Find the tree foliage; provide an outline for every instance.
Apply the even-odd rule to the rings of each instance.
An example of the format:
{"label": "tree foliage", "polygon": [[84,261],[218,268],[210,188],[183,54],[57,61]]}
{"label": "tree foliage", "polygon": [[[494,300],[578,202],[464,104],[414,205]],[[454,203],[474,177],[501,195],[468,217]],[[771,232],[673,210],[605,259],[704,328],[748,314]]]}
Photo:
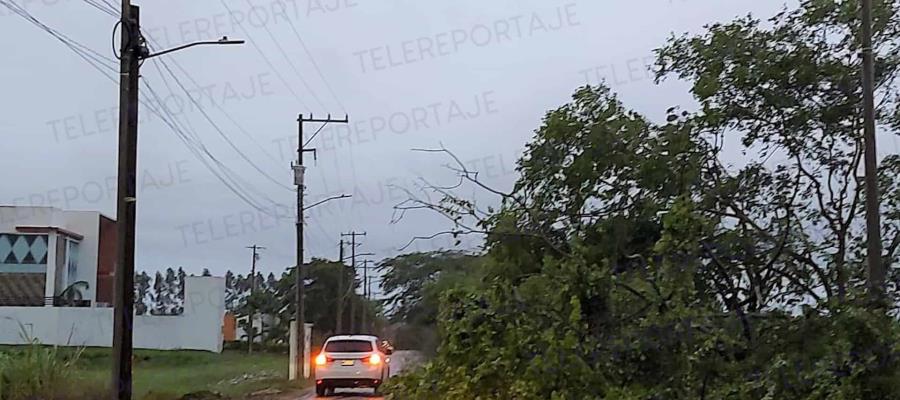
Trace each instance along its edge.
{"label": "tree foliage", "polygon": [[[862,156],[857,1],[806,0],[798,9],[784,11],[765,23],[750,16],[708,27],[703,34],[672,37],[657,53],[658,80],[675,77],[689,81],[699,107],[693,111],[669,108],[665,121],[655,122],[628,108],[606,87],[582,87],[571,102],[548,113],[518,165],[521,177],[510,194],[486,188],[472,171],[457,169],[461,179],[501,196],[501,209],[483,213],[473,202],[459,199],[445,187],[431,186],[442,200],[430,206],[455,222],[454,234],[486,233],[485,276],[480,282],[444,292],[440,305],[441,346],[435,359],[419,371],[395,382],[393,389],[398,398],[425,399],[441,392],[444,399],[881,399],[900,398],[900,347],[896,310],[870,309],[864,302],[864,189],[858,170]],[[879,128],[896,134],[898,106],[895,84],[900,28],[897,2],[875,1]],[[896,155],[881,162],[882,217],[887,263],[895,263],[900,228]],[[896,283],[887,290],[896,299]]]}

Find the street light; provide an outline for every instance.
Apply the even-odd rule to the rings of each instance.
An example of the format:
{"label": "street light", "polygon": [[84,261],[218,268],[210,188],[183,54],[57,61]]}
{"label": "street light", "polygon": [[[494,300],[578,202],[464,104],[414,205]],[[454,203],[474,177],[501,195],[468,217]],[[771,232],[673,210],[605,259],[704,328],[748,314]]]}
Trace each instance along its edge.
{"label": "street light", "polygon": [[199,41],[180,46],[174,48],[161,51],[156,53],[144,55],[141,59],[147,59],[170,53],[184,49],[196,46],[203,45],[237,45],[246,43],[244,40],[229,40],[227,36],[223,36],[222,38],[216,41]]}
{"label": "street light", "polygon": [[120,82],[117,179],[117,218],[114,314],[113,341],[113,362],[111,398],[119,400],[131,400],[133,388],[132,365],[133,347],[134,287],[135,225],[136,220],[137,184],[136,180],[140,65],[143,60],[199,45],[221,45],[240,44],[244,41],[230,40],[226,37],[216,41],[201,41],[150,54],[140,30],[140,7],[131,4],[130,0],[122,0],[121,21],[122,29],[120,48]]}
{"label": "street light", "polygon": [[305,207],[304,206],[303,211],[304,211],[308,210],[326,202],[334,200],[347,198],[351,198],[353,196],[346,194],[341,194],[343,195],[334,196],[324,199],[313,204]]}

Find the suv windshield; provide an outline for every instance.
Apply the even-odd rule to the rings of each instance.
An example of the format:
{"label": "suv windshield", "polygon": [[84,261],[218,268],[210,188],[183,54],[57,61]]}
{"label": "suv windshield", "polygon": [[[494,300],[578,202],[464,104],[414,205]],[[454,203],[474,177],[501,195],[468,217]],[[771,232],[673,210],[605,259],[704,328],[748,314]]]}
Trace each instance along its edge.
{"label": "suv windshield", "polygon": [[369,352],[373,350],[371,342],[359,340],[340,340],[338,341],[331,341],[326,344],[325,351],[330,352]]}

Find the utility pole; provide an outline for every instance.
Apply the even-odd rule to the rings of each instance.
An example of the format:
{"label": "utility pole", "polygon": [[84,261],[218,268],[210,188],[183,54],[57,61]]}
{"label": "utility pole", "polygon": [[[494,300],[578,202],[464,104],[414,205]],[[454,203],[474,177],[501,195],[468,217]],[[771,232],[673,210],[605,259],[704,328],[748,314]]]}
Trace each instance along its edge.
{"label": "utility pole", "polygon": [[[265,247],[254,245],[246,247],[252,250],[251,272],[250,277],[251,279],[250,296],[251,302],[255,293],[256,285],[256,262],[259,258],[258,250],[266,249]],[[255,309],[252,303],[250,304],[248,338],[249,338],[248,349],[248,353],[252,354],[253,341],[254,341],[256,335],[253,328],[254,323]]]}
{"label": "utility pole", "polygon": [[[357,247],[356,238],[358,236],[366,236],[366,232],[357,232],[353,231],[345,234],[341,233],[342,237],[349,236],[351,237],[351,263],[353,274],[353,279],[350,285],[350,292],[355,294],[355,285],[357,273],[356,272],[356,245]],[[356,327],[355,309],[356,309],[353,296],[350,297],[350,334],[354,334],[358,333]]]}
{"label": "utility pole", "polygon": [[879,192],[877,174],[877,157],[875,115],[874,94],[874,56],[872,40],[873,35],[872,26],[872,0],[862,0],[861,18],[862,52],[863,69],[862,74],[864,121],[865,167],[866,218],[867,228],[867,253],[868,287],[869,293],[873,300],[879,303],[883,300],[886,273],[883,265],[882,252]]}
{"label": "utility pole", "polygon": [[113,399],[128,400],[132,398],[133,386],[132,377],[134,298],[134,266],[136,219],[136,191],[139,93],[140,64],[147,59],[198,45],[219,45],[242,44],[242,40],[228,40],[226,36],[217,41],[200,41],[151,54],[145,44],[140,29],[140,8],[131,4],[131,0],[122,0],[120,14],[121,34],[119,54],[120,66],[119,129],[118,136],[117,187],[116,261],[114,277],[113,366],[110,393]]}
{"label": "utility pole", "polygon": [[[367,297],[366,295],[367,300],[371,300],[372,296],[371,287],[371,282],[376,278],[373,276],[367,278],[367,283],[366,287],[367,289]],[[373,317],[373,321],[372,321],[374,324],[374,314]]]}
{"label": "utility pole", "polygon": [[339,254],[338,289],[336,299],[336,323],[335,334],[341,334],[343,330],[343,303],[344,293],[343,284],[345,271],[344,258],[344,240],[341,238],[339,246]]}
{"label": "utility pole", "polygon": [[298,343],[296,344],[297,352],[295,359],[291,360],[296,366],[297,375],[304,374],[306,364],[305,355],[305,271],[303,267],[304,251],[304,241],[303,237],[304,227],[304,205],[303,207],[305,185],[304,181],[305,169],[303,162],[305,152],[312,152],[315,160],[316,153],[314,149],[305,148],[303,133],[304,122],[320,122],[324,124],[333,123],[349,123],[349,117],[345,116],[343,120],[332,119],[330,115],[323,119],[311,116],[307,117],[300,113],[297,120],[298,124],[298,160],[292,167],[294,174],[294,182],[297,187],[297,210],[296,233],[296,271],[295,318],[297,329],[296,339]]}
{"label": "utility pole", "polygon": [[136,203],[136,170],[138,115],[139,62],[142,55],[140,39],[139,7],[130,5],[130,0],[122,0],[121,12],[120,77],[117,196],[117,230],[114,302],[113,351],[112,394],[114,399],[127,400],[132,399],[132,368],[134,301],[134,270]]}
{"label": "utility pole", "polygon": [[363,262],[363,295],[364,301],[362,310],[361,315],[361,325],[364,332],[366,329],[367,321],[368,301],[370,297],[369,284],[368,285],[369,279],[367,271],[368,271],[368,263],[372,261],[366,258]]}

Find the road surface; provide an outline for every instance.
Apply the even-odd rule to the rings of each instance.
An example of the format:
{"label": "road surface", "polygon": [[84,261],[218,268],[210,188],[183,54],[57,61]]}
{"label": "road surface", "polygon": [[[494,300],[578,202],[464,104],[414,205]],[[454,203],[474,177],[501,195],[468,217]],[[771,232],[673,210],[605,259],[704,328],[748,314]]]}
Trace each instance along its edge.
{"label": "road surface", "polygon": [[[384,397],[374,395],[372,389],[339,389],[334,396],[326,397],[317,397],[314,392],[314,389],[310,389],[304,396],[300,397],[301,400],[328,399],[354,400],[358,399],[379,400],[383,400]],[[393,376],[421,362],[421,355],[415,351],[396,351],[391,357],[391,366],[390,375]]]}

